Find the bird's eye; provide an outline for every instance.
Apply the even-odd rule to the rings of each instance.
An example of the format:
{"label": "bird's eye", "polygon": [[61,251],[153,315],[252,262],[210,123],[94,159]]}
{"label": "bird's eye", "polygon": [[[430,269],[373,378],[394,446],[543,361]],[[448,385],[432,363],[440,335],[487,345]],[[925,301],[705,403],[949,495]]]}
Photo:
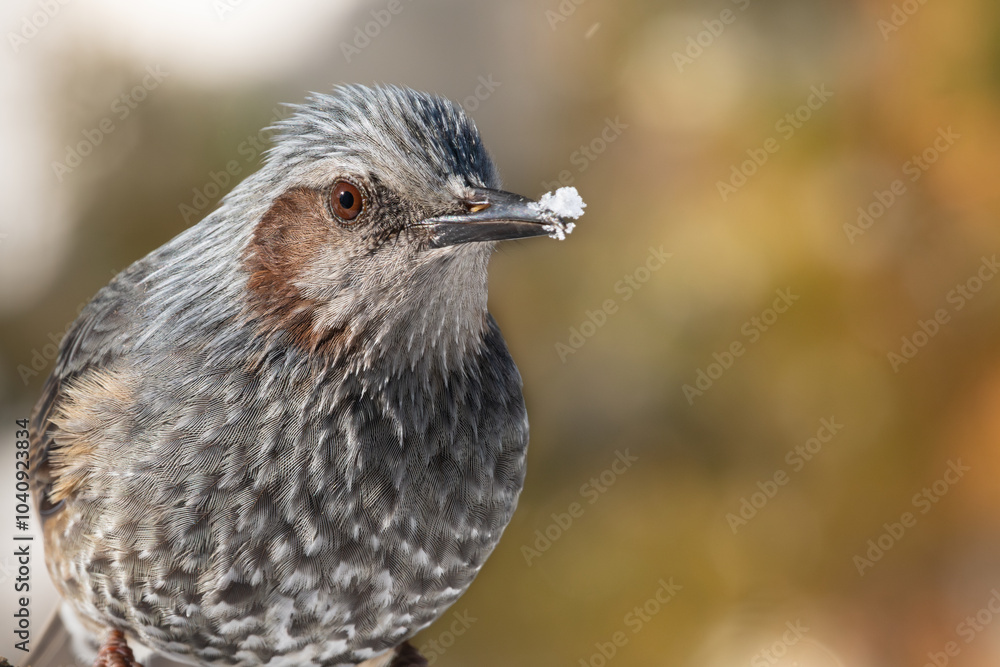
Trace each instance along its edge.
{"label": "bird's eye", "polygon": [[354,220],[361,213],[363,206],[363,199],[360,190],[354,185],[347,181],[339,181],[334,185],[331,195],[331,204],[334,214],[343,221],[348,222]]}

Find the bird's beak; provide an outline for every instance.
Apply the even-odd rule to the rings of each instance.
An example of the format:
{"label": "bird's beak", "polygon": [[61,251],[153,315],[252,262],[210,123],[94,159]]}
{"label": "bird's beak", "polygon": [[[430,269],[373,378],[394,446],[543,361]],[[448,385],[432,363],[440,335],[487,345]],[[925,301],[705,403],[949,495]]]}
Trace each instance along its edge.
{"label": "bird's beak", "polygon": [[420,224],[430,231],[430,246],[437,248],[471,242],[498,241],[516,239],[551,234],[553,227],[552,214],[543,213],[536,202],[520,195],[500,190],[486,189],[476,189],[473,197],[465,202],[469,212],[464,214],[444,215],[425,220]]}

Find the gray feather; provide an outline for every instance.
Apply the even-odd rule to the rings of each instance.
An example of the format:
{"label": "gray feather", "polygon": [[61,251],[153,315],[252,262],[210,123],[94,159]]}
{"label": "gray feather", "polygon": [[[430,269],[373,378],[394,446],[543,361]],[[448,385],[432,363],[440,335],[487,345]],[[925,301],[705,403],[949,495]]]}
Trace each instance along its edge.
{"label": "gray feather", "polygon": [[[496,324],[486,312],[487,243],[416,255],[408,245],[403,221],[444,211],[469,188],[498,185],[497,173],[468,117],[448,101],[404,89],[347,87],[334,96],[316,95],[279,126],[279,139],[262,170],[239,185],[215,213],[123,272],[86,307],[67,336],[35,415],[36,496],[71,487],[64,504],[46,515],[50,571],[78,614],[103,627],[116,627],[165,656],[195,665],[353,665],[398,645],[441,615],[468,588],[511,518],[523,480],[528,431],[520,378]],[[266,317],[251,306],[245,257],[264,214],[291,187],[320,187],[341,170],[363,173],[380,187],[387,218],[344,257],[312,266],[300,276],[302,292],[321,305],[316,327],[354,333],[335,353],[319,353],[294,344],[287,331],[265,328]]]}

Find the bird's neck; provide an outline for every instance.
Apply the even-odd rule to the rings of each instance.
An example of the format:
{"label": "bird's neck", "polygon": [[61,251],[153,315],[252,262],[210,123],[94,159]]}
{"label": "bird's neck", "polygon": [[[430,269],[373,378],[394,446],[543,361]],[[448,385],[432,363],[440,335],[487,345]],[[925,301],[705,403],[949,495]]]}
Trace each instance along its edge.
{"label": "bird's neck", "polygon": [[488,327],[487,298],[487,270],[490,248],[469,246],[446,249],[384,276],[370,270],[337,283],[314,282],[304,290],[300,286],[287,292],[276,290],[252,292],[250,310],[255,324],[262,335],[280,345],[294,345],[332,365],[344,366],[360,373],[371,371],[396,376],[415,373],[440,375],[458,372],[481,350]]}
{"label": "bird's neck", "polygon": [[361,300],[352,314],[345,318],[333,317],[329,324],[318,318],[317,327],[321,330],[326,325],[328,331],[349,330],[352,340],[353,363],[365,369],[378,369],[398,375],[422,371],[439,375],[460,371],[481,349],[488,324],[486,279],[485,274],[478,280],[451,281],[444,278],[431,286],[418,279],[408,281],[378,296],[375,301]]}

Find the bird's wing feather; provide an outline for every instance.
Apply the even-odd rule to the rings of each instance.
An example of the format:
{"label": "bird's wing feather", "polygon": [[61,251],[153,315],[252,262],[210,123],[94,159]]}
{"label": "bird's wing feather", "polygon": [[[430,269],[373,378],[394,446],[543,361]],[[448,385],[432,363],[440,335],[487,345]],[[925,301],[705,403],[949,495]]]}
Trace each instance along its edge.
{"label": "bird's wing feather", "polygon": [[136,320],[132,311],[138,303],[142,280],[150,271],[150,264],[147,258],[132,265],[101,290],[83,309],[61,342],[53,373],[47,378],[30,420],[30,456],[33,488],[37,505],[42,510],[43,520],[51,507],[47,498],[48,491],[55,481],[49,462],[55,434],[52,418],[68,383],[89,369],[105,367],[119,355],[124,347],[119,343],[131,333],[129,323]]}

